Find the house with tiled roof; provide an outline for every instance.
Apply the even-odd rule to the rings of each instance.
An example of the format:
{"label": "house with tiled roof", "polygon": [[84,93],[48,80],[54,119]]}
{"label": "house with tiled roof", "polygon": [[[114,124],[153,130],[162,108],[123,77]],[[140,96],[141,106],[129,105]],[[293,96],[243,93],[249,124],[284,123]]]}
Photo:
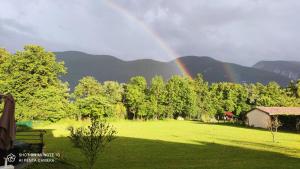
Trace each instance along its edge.
{"label": "house with tiled roof", "polygon": [[[289,122],[290,123],[294,123],[296,124],[292,124],[296,128],[298,127],[300,118],[300,107],[257,107],[253,109],[246,114],[246,123],[250,126],[262,128],[268,128],[271,123],[271,120],[275,118],[281,117],[283,119],[290,119]],[[291,124],[287,124],[290,125],[292,125]]]}

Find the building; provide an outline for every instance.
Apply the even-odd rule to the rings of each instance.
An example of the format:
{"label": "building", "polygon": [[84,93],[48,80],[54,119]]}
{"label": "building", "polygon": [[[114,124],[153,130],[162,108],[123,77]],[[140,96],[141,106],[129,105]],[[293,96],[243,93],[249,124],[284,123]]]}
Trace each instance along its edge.
{"label": "building", "polygon": [[246,118],[247,118],[246,122],[249,126],[263,128],[268,128],[271,122],[271,121],[274,117],[278,117],[279,121],[285,121],[282,123],[284,128],[288,128],[299,129],[300,121],[300,107],[256,107],[250,111],[246,114]]}
{"label": "building", "polygon": [[224,112],[224,120],[230,121],[233,120],[234,116],[235,115],[231,112]]}

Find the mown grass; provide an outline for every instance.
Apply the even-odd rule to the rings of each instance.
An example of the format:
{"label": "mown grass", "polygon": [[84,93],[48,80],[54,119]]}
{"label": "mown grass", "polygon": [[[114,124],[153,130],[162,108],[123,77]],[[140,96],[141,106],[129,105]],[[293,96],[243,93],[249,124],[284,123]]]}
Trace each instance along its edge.
{"label": "mown grass", "polygon": [[[276,142],[272,143],[272,137],[269,131],[216,124],[206,124],[193,121],[179,121],[171,120],[169,121],[150,121],[146,122],[138,121],[121,121],[112,123],[116,128],[118,132],[118,138],[109,145],[101,155],[96,164],[96,169],[106,169],[110,168],[121,169],[140,169],[144,168],[149,169],[168,169],[172,168],[185,169],[199,168],[212,169],[230,169],[234,168],[241,169],[255,169],[260,168],[289,169],[300,168],[300,135],[293,133],[286,133],[280,132],[276,134]],[[75,165],[82,165],[85,169],[83,156],[81,155],[79,150],[74,148],[67,138],[69,132],[65,129],[70,125],[86,125],[88,122],[75,122],[71,120],[65,120],[54,124],[47,124],[41,123],[35,124],[34,128],[39,129],[45,129],[48,131],[45,138],[47,152],[61,153],[64,160]],[[56,169],[65,168],[57,164]]]}

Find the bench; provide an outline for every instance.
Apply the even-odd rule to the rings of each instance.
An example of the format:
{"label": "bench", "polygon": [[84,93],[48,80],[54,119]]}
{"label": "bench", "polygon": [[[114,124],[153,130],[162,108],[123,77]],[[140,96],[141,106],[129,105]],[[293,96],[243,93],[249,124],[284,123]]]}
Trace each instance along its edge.
{"label": "bench", "polygon": [[25,150],[28,151],[36,153],[43,153],[44,151],[44,134],[47,132],[44,130],[29,130],[27,131],[19,131],[18,130],[15,144],[15,148],[16,147],[25,152]]}
{"label": "bench", "polygon": [[19,153],[44,153],[44,144],[45,146],[44,139],[44,134],[47,132],[44,130],[26,130],[22,131],[18,131],[16,137],[16,139],[14,143],[14,147],[12,149],[5,151],[7,150],[0,150],[0,166],[4,165],[4,161],[3,158],[6,158],[8,154],[12,153],[13,154],[17,157],[16,158],[14,162],[9,164],[18,165],[19,163]]}

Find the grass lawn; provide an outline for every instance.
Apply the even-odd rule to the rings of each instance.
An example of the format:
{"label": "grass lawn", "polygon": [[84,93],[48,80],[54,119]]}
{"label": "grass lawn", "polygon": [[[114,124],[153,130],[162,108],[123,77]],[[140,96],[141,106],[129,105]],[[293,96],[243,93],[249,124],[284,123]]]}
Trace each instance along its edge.
{"label": "grass lawn", "polygon": [[[118,134],[118,138],[111,143],[101,155],[96,164],[96,169],[107,169],[111,168],[120,169],[171,169],[175,168],[182,169],[197,169],[201,168],[208,169],[231,169],[235,168],[246,169],[255,169],[259,168],[272,169],[291,169],[300,168],[300,134],[286,133],[280,132],[276,134],[276,143],[272,143],[272,137],[270,132],[262,130],[215,124],[206,124],[193,121],[172,121],[151,121],[147,122],[131,121],[121,121],[111,123],[117,128]],[[54,124],[35,124],[35,128],[48,130],[45,139],[47,152],[57,152],[61,153],[66,161],[75,164],[81,164],[85,162],[79,150],[73,148],[67,137],[68,133],[66,129],[70,124],[79,125],[79,122],[69,121],[65,120]],[[64,169],[58,165],[48,168]],[[42,168],[46,169],[45,164]]]}

